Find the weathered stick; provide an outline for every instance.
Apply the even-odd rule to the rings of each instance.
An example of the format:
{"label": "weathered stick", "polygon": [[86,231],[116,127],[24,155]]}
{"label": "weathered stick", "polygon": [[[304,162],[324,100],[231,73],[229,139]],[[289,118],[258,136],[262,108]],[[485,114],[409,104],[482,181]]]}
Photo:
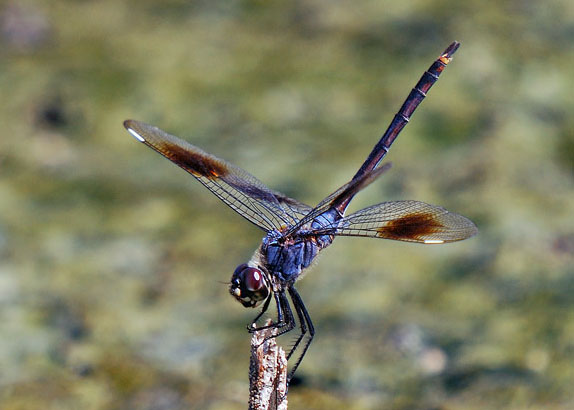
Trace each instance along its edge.
{"label": "weathered stick", "polygon": [[249,410],[267,410],[272,409],[283,410],[287,410],[287,362],[285,352],[281,347],[277,345],[275,338],[271,338],[263,342],[265,338],[273,334],[273,329],[269,328],[254,333],[251,342],[251,354],[249,375],[250,383],[250,387]]}

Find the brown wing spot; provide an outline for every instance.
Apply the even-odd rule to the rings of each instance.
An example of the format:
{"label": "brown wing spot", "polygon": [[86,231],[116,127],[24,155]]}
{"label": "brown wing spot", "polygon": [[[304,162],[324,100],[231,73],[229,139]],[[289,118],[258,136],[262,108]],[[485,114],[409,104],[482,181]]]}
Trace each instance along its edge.
{"label": "brown wing spot", "polygon": [[437,220],[433,214],[427,213],[417,213],[413,214],[407,215],[391,221],[377,229],[377,236],[384,238],[399,240],[420,240],[424,237],[441,231],[445,226]]}
{"label": "brown wing spot", "polygon": [[207,155],[185,149],[176,145],[168,144],[163,144],[164,146],[162,151],[166,157],[195,176],[201,176],[210,179],[215,179],[226,175],[230,172],[223,163]]}

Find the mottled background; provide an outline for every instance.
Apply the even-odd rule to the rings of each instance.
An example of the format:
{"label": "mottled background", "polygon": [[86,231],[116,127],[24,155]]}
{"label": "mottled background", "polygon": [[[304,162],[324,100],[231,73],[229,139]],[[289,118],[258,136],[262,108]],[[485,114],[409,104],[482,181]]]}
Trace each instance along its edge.
{"label": "mottled background", "polygon": [[389,199],[416,199],[445,206],[473,219],[481,233],[471,240],[441,247],[352,238],[338,239],[299,285],[318,332],[289,395],[292,409],[527,409],[568,409],[573,407],[574,350],[574,3],[570,0],[462,1],[217,1],[15,0],[0,2],[0,396],[1,409],[241,409],[246,407],[249,336],[244,327],[255,314],[231,300],[225,284],[236,265],[249,258],[263,233],[229,210],[192,178],[130,137],[121,125],[126,117],[153,123],[247,169],[270,186],[313,205],[351,177],[422,73],[452,40],[462,41],[457,55],[389,153],[394,168],[356,199],[352,210]]}

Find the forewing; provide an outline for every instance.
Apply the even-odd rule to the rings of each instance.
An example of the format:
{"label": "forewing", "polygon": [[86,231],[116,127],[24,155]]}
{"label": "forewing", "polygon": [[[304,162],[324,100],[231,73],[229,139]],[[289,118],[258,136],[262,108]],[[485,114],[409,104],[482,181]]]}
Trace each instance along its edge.
{"label": "forewing", "polygon": [[251,222],[265,230],[279,229],[287,225],[292,226],[306,213],[312,208],[280,193],[271,190],[251,174],[232,164],[205,152],[189,143],[169,134],[158,128],[144,123],[132,120],[126,120],[123,125],[137,140],[145,144],[188,172],[231,208]]}
{"label": "forewing", "polygon": [[[465,217],[448,211],[441,207],[417,201],[401,201],[385,202],[361,210],[341,219],[330,233],[342,236],[361,236],[424,243],[442,243],[462,240],[475,235],[478,231],[474,223]],[[319,231],[312,234],[320,234]]]}

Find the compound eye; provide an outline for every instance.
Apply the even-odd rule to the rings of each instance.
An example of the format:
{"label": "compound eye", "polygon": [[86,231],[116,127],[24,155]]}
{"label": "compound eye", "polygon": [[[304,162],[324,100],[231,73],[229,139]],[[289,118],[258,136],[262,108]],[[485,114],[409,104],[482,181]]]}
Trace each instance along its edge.
{"label": "compound eye", "polygon": [[269,285],[264,274],[260,269],[251,267],[245,263],[236,268],[232,276],[229,288],[230,294],[244,306],[247,307],[255,307],[259,305],[261,301],[265,300],[269,296],[270,292]]}
{"label": "compound eye", "polygon": [[252,267],[247,267],[243,272],[244,281],[246,289],[253,292],[256,292],[262,289],[265,285],[263,277],[260,270]]}
{"label": "compound eye", "polygon": [[236,278],[244,276],[243,275],[243,271],[249,268],[249,266],[245,263],[238,266],[237,267],[234,272],[232,276],[232,278]]}

